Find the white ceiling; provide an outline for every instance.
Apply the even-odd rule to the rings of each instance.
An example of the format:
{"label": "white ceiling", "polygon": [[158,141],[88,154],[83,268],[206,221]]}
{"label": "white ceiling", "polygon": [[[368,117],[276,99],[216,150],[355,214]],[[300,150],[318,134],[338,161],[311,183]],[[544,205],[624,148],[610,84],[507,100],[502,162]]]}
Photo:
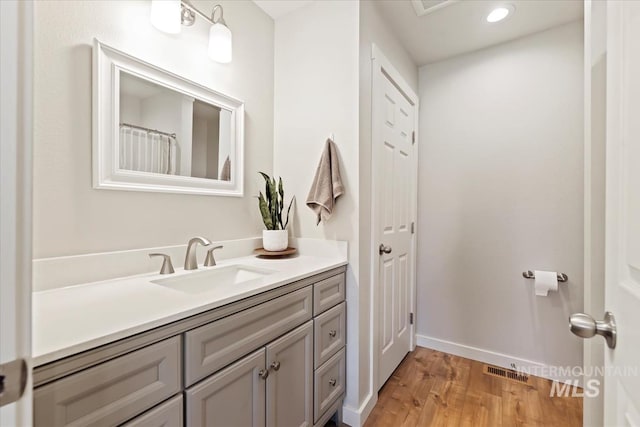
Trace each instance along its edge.
{"label": "white ceiling", "polygon": [[[463,0],[455,2],[432,13],[418,17],[410,0],[373,0],[418,66],[437,61],[453,56],[484,48],[544,30],[579,19],[583,16],[583,0]],[[505,20],[491,24],[486,21],[487,14],[496,7],[505,4],[509,4],[515,7],[515,12]]]}
{"label": "white ceiling", "polygon": [[276,19],[290,12],[309,4],[313,0],[253,0],[258,6],[275,20]]}

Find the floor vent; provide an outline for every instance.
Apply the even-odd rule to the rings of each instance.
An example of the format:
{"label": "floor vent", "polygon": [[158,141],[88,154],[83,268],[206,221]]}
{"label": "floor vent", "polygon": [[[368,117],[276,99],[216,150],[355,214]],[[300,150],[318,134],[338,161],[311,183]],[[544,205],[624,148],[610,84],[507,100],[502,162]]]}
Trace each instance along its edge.
{"label": "floor vent", "polygon": [[517,382],[521,384],[529,384],[529,376],[512,370],[505,369],[503,368],[485,364],[483,369],[483,373],[487,375],[493,376]]}

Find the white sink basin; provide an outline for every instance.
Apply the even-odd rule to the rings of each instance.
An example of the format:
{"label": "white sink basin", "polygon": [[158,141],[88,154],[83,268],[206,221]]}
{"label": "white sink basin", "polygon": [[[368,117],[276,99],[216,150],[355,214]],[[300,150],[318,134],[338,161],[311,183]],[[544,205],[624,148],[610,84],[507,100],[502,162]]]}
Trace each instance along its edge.
{"label": "white sink basin", "polygon": [[222,288],[228,289],[241,284],[258,281],[267,276],[277,271],[241,265],[232,265],[226,266],[214,267],[208,270],[195,272],[175,277],[151,281],[152,283],[176,290],[191,294],[198,294],[208,292]]}

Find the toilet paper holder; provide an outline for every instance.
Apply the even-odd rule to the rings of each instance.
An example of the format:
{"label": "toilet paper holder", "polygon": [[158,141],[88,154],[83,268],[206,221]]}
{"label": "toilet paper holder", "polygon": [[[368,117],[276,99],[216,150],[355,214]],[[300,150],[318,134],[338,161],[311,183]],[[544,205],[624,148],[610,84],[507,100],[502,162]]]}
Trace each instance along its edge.
{"label": "toilet paper holder", "polygon": [[[568,280],[568,276],[566,274],[562,273],[557,273],[557,278],[558,282],[565,282]],[[535,279],[535,275],[532,271],[528,270],[528,271],[522,273],[523,277],[529,279]]]}

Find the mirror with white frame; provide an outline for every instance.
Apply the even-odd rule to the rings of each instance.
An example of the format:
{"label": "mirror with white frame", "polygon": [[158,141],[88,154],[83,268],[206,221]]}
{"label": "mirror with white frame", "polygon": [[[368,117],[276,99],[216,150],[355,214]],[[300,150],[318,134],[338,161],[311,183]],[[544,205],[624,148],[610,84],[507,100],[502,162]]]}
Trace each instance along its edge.
{"label": "mirror with white frame", "polygon": [[94,44],[94,112],[93,174],[94,188],[235,196],[243,196],[243,134],[244,106],[243,102],[190,81],[112,48],[96,40]]}

